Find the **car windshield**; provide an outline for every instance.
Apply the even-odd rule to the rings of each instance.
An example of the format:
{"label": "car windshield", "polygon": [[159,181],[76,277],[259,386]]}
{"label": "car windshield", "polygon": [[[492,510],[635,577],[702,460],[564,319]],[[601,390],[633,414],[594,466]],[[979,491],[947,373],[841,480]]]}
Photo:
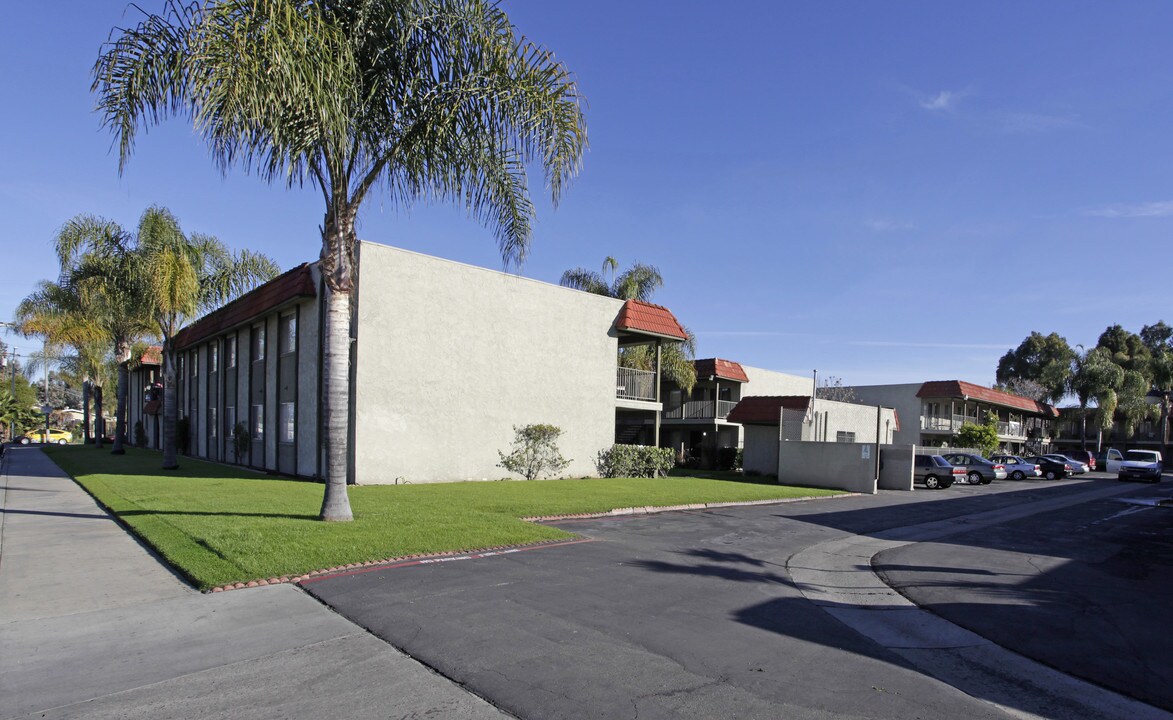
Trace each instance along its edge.
{"label": "car windshield", "polygon": [[1154,452],[1148,451],[1128,451],[1125,456],[1125,459],[1129,461],[1150,462],[1156,462],[1156,456]]}

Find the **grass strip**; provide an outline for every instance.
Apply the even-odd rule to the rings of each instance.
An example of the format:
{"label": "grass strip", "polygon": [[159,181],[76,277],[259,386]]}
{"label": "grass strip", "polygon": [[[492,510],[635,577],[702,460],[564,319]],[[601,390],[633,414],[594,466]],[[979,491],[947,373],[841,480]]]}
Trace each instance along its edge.
{"label": "grass strip", "polygon": [[352,523],[325,523],[317,520],[323,493],[322,484],[255,474],[249,470],[182,458],[179,470],[162,472],[159,452],[131,448],[121,457],[86,446],[59,446],[44,449],[52,459],[197,587],[206,589],[234,582],[302,574],[318,569],[387,558],[514,545],[574,537],[559,529],[519,520],[525,517],[605,512],[616,508],[786,499],[832,495],[840,491],[783,486],[743,480],[687,477],[440,483],[391,486],[354,486],[349,491],[355,519]]}

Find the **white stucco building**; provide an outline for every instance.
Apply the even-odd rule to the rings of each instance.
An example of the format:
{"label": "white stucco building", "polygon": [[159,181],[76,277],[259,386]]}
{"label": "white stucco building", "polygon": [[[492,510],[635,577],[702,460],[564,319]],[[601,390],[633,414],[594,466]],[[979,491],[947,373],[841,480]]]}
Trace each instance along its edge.
{"label": "white stucco building", "polygon": [[[620,346],[676,342],[686,337],[683,329],[667,308],[637,301],[622,301],[369,242],[358,244],[350,395],[352,480],[362,484],[494,479],[510,475],[499,464],[498,450],[508,452],[516,426],[545,422],[564,429],[559,448],[570,463],[565,476],[594,475],[596,454],[615,443],[617,423],[647,425],[650,443],[658,440],[662,407],[658,373],[616,367]],[[185,328],[175,339],[180,355],[179,407],[188,424],[190,455],[304,477],[323,477],[318,406],[321,395],[320,356],[322,281],[314,263],[290,271]],[[146,363],[134,374],[143,396],[131,403],[130,428],[142,420],[149,445],[158,447],[157,407],[148,390],[158,371]],[[248,437],[247,449],[238,459],[232,441],[233,428],[242,422]]]}

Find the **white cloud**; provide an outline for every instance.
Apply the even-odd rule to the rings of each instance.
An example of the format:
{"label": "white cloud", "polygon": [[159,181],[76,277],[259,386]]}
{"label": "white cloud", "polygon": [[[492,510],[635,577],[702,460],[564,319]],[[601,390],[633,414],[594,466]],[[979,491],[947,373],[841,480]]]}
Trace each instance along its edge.
{"label": "white cloud", "polygon": [[923,109],[931,111],[947,111],[953,109],[956,103],[965,93],[942,90],[936,96],[926,99],[922,99],[918,102]]}
{"label": "white cloud", "polygon": [[1087,211],[1085,214],[1098,217],[1111,218],[1133,218],[1164,217],[1173,215],[1173,200],[1167,200],[1130,205],[1126,204],[1112,205]]}

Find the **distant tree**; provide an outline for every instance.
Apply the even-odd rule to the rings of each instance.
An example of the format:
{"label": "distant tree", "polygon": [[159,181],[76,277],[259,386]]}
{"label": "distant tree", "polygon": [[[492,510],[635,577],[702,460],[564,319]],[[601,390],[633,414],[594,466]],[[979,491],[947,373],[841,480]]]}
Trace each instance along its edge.
{"label": "distant tree", "polygon": [[1139,334],[1150,353],[1150,372],[1153,389],[1159,396],[1159,417],[1158,428],[1162,457],[1167,457],[1168,453],[1170,414],[1173,403],[1173,328],[1159,320],[1156,324],[1143,326]]}
{"label": "distant tree", "polygon": [[1042,401],[1051,400],[1051,391],[1040,383],[1029,379],[1017,377],[1013,377],[1005,381],[996,385],[994,388],[1019,396],[1042,402]]}
{"label": "distant tree", "polygon": [[1173,349],[1173,328],[1162,321],[1159,321],[1152,325],[1147,325],[1142,328],[1139,335],[1144,345],[1149,349],[1150,353],[1155,353],[1161,350]]}
{"label": "distant tree", "polygon": [[1121,325],[1117,324],[1108,327],[1098,338],[1097,347],[1106,349],[1111,355],[1112,361],[1125,370],[1138,372],[1148,380],[1150,376],[1149,362],[1151,358],[1150,350],[1140,335],[1126,330]]}
{"label": "distant tree", "polygon": [[853,387],[844,386],[841,378],[834,376],[827,376],[816,390],[816,398],[847,403],[853,403],[857,401],[857,397]]}
{"label": "distant tree", "polygon": [[1044,398],[1054,403],[1062,399],[1066,393],[1076,354],[1064,338],[1053,332],[1046,336],[1033,331],[1018,347],[1006,353],[999,361],[996,374],[996,381],[1001,384],[1016,380],[1030,380],[1043,386],[1048,391]]}

